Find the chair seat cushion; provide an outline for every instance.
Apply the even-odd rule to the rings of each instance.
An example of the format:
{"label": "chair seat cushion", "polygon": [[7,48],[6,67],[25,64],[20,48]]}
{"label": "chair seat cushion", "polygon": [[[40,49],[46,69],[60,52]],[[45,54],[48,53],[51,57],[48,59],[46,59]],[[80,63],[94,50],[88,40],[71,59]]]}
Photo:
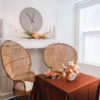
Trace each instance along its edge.
{"label": "chair seat cushion", "polygon": [[33,86],[33,82],[25,81],[23,82],[25,82],[26,90],[27,91],[31,91]]}
{"label": "chair seat cushion", "polygon": [[29,72],[27,73],[18,75],[14,77],[14,91],[17,92],[15,93],[19,95],[20,92],[22,96],[23,94],[27,93],[26,94],[28,93],[28,95],[30,91],[31,92],[33,85],[34,79],[35,81],[35,76],[34,72]]}
{"label": "chair seat cushion", "polygon": [[33,86],[33,82],[25,81],[21,82],[23,81],[19,81],[15,82],[14,86],[14,90],[22,92],[27,92],[31,91]]}

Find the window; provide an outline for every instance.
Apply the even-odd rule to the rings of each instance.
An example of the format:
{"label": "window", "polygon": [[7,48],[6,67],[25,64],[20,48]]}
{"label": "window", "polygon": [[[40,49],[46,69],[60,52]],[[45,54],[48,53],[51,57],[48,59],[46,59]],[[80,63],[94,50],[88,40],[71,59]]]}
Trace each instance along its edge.
{"label": "window", "polygon": [[95,65],[100,65],[100,3],[94,4],[94,6],[92,2],[92,5],[85,6],[81,7],[77,7],[79,8],[75,11],[78,11],[78,15],[75,16],[79,18],[77,19],[78,25],[77,30],[78,34],[77,37],[78,41],[78,45],[79,57],[79,62],[83,63],[87,63]]}

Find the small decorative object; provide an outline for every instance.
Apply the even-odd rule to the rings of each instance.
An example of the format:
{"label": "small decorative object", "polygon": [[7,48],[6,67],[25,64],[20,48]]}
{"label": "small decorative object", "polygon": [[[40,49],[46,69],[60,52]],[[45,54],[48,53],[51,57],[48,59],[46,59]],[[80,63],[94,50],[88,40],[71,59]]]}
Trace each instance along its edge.
{"label": "small decorative object", "polygon": [[69,81],[73,81],[79,73],[79,69],[81,69],[76,65],[78,64],[74,64],[74,61],[67,62],[67,60],[64,65],[63,63],[64,71],[66,72],[67,78]]}
{"label": "small decorative object", "polygon": [[1,38],[4,37],[2,38],[7,37],[7,27],[5,23],[4,19],[0,19],[0,36]]}
{"label": "small decorative object", "polygon": [[27,8],[23,9],[21,13],[20,14],[20,23],[24,30],[28,32],[34,32],[34,29],[37,29],[38,32],[41,28],[43,23],[43,21],[42,17],[39,11],[34,8],[30,7]]}
{"label": "small decorative object", "polygon": [[69,82],[70,81],[76,80],[75,79],[77,75],[78,74],[72,73],[70,73],[67,78],[68,78]]}
{"label": "small decorative object", "polygon": [[49,38],[48,35],[49,32],[48,32],[41,34],[38,32],[41,28],[43,23],[43,20],[41,15],[39,11],[34,8],[30,7],[23,9],[21,13],[20,14],[20,23],[24,30],[26,31],[24,32],[28,37],[25,38],[32,39],[45,39]]}
{"label": "small decorative object", "polygon": [[60,73],[56,71],[49,71],[44,74],[46,76],[44,77],[55,79],[60,75]]}
{"label": "small decorative object", "polygon": [[3,19],[0,19],[0,37],[2,37],[3,33],[2,35],[3,31]]}
{"label": "small decorative object", "polygon": [[71,81],[75,80],[76,77],[79,73],[79,68],[76,64],[75,65],[73,61],[69,61],[71,62],[66,62],[63,64],[62,65],[63,67],[57,71],[50,71],[45,73],[46,78],[47,77],[51,77],[52,79],[52,76],[54,80],[54,77],[59,79],[59,78],[63,77],[67,77],[68,80]]}
{"label": "small decorative object", "polygon": [[41,34],[37,32],[23,32],[27,35],[29,36],[26,38],[31,39],[45,39],[49,38],[48,35],[49,32]]}

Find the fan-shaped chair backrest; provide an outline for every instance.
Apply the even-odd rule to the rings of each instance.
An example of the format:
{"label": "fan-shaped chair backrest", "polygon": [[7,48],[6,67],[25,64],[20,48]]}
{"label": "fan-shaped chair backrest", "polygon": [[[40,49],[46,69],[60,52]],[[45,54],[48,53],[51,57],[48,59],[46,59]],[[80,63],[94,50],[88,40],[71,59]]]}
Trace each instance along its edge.
{"label": "fan-shaped chair backrest", "polygon": [[31,61],[31,59],[28,53],[22,46],[17,43],[10,41],[7,41],[3,42],[1,49],[1,53],[3,65],[6,72],[10,78],[14,80],[14,77],[18,75],[26,73],[30,71]]}
{"label": "fan-shaped chair backrest", "polygon": [[55,43],[57,44],[52,44],[48,46],[47,47],[44,52],[44,61],[48,67],[52,67],[52,70],[56,70],[62,67],[62,64],[66,63],[65,62],[65,60],[70,61],[72,61],[73,60],[75,64],[77,61],[77,54],[74,48],[66,44],[60,43]]}

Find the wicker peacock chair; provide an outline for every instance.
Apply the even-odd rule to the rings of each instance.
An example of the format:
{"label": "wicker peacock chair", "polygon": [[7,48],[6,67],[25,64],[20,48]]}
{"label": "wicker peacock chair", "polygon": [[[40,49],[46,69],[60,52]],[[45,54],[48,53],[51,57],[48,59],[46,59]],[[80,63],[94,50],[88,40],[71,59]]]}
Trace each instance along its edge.
{"label": "wicker peacock chair", "polygon": [[1,49],[1,54],[2,58],[3,66],[7,74],[14,82],[13,90],[15,95],[20,96],[25,96],[30,94],[32,89],[33,83],[35,79],[35,75],[34,72],[30,72],[31,63],[31,59],[28,53],[22,46],[17,43],[10,41],[6,41],[4,42],[3,43]]}
{"label": "wicker peacock chair", "polygon": [[47,47],[44,51],[44,61],[47,66],[51,68],[53,69],[51,70],[57,70],[62,67],[62,64],[66,61],[64,60],[71,61],[73,60],[75,64],[77,61],[77,53],[74,48],[67,44],[59,43],[54,43],[56,44],[51,44],[47,46]]}

